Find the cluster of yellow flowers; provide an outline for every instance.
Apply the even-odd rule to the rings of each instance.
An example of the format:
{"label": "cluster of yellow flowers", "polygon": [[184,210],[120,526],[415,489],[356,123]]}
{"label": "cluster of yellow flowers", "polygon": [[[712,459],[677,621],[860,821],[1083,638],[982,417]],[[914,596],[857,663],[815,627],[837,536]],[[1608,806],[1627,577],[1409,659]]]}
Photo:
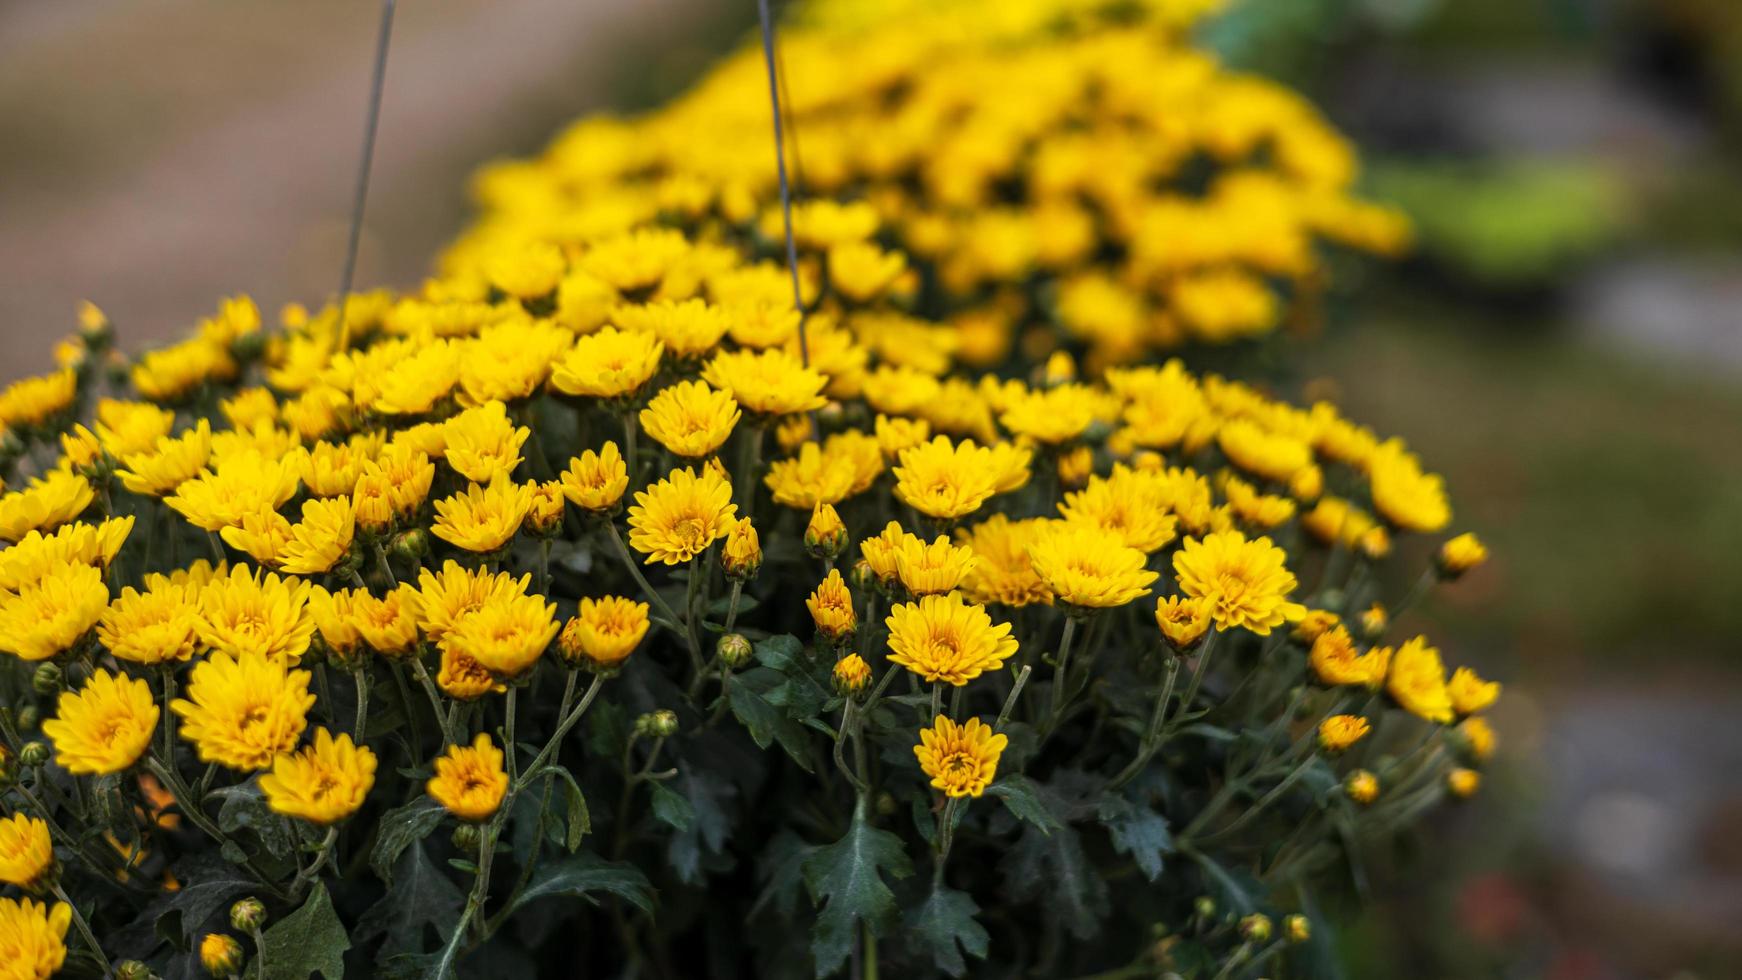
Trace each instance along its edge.
{"label": "cluster of yellow flowers", "polygon": [[[1444,532],[1452,518],[1443,483],[1407,448],[1320,404],[1297,408],[1248,383],[1145,356],[1156,349],[1262,334],[1322,281],[1321,239],[1387,252],[1406,237],[1398,218],[1350,196],[1354,154],[1306,104],[1275,85],[1225,72],[1174,32],[1201,4],[1156,4],[1149,20],[1100,22],[1070,4],[972,4],[978,23],[909,3],[878,17],[848,3],[814,5],[782,49],[804,199],[796,208],[797,275],[771,256],[780,233],[760,62],[735,56],[681,100],[644,118],[582,121],[536,160],[493,166],[477,182],[487,211],[415,293],[362,293],[320,310],[287,307],[271,329],[247,297],[230,299],[188,339],[125,362],[108,348],[109,322],[91,307],[56,371],[1,391],[0,644],[53,699],[39,728],[66,774],[149,786],[219,844],[229,838],[205,811],[214,784],[252,779],[272,812],[333,829],[368,803],[388,745],[369,725],[371,692],[391,692],[401,721],[433,720],[440,742],[402,737],[430,799],[483,832],[478,887],[455,934],[461,943],[488,896],[489,854],[510,808],[636,649],[687,692],[699,726],[725,710],[754,635],[813,626],[842,711],[835,758],[861,795],[877,764],[845,761],[898,676],[927,723],[908,744],[950,813],[996,783],[1010,723],[1030,725],[1043,747],[1094,703],[1099,661],[1128,649],[1155,702],[1121,786],[1197,713],[1215,647],[1279,678],[1308,678],[1277,726],[1309,707],[1324,715],[1295,762],[1347,753],[1386,703],[1457,735],[1445,742],[1474,767],[1494,750],[1482,713],[1499,691],[1465,667],[1450,674],[1425,637],[1382,646],[1389,618],[1486,557],[1473,536],[1453,537],[1391,614],[1371,602],[1389,570],[1420,556],[1398,539]],[[0,714],[9,821],[0,823],[0,880],[37,893],[58,887],[31,713],[19,701]],[[72,906],[0,900],[0,951],[44,977],[60,966]],[[154,830],[128,849],[73,848],[100,869],[134,875]],[[1348,767],[1347,798],[1373,805],[1390,773]],[[542,751],[515,741],[533,708],[553,719]],[[1399,796],[1439,770],[1401,765]],[[331,850],[332,835],[290,888],[306,888]],[[1451,793],[1474,790],[1474,768],[1445,774]],[[1185,835],[1208,829],[1226,800],[1208,805]],[[560,679],[560,702],[536,687],[539,672]]]}

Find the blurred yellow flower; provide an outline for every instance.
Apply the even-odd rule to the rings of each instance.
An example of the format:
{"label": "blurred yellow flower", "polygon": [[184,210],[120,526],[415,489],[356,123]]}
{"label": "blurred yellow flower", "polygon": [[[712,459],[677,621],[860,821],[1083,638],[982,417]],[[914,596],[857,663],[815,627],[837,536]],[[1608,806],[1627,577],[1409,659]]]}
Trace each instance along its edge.
{"label": "blurred yellow flower", "polygon": [[21,813],[15,813],[9,818],[0,820],[0,883],[9,883],[27,891],[36,892],[57,869],[48,825],[43,820]]}
{"label": "blurred yellow flower", "polygon": [[72,907],[65,903],[55,902],[52,907],[24,898],[20,899],[0,898],[0,947],[5,950],[7,967],[13,976],[22,980],[46,980],[61,969],[66,957],[65,935],[71,923]]}
{"label": "blurred yellow flower", "polygon": [[1402,708],[1426,720],[1448,725],[1454,718],[1454,708],[1447,686],[1444,667],[1438,650],[1428,644],[1425,637],[1418,636],[1406,642],[1393,653],[1385,689]]}
{"label": "blurred yellow flower", "polygon": [[48,532],[78,517],[95,500],[94,490],[85,478],[65,470],[55,470],[31,481],[27,488],[0,495],[0,541],[17,542],[33,530]]}

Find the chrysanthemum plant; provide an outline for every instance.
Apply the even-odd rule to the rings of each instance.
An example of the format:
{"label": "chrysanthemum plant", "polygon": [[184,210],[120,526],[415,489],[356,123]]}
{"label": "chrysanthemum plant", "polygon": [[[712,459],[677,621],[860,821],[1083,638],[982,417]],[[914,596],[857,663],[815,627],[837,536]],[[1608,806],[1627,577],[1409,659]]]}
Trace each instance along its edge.
{"label": "chrysanthemum plant", "polygon": [[1441,482],[1409,451],[1319,403],[1303,409],[1155,352],[1270,330],[1316,286],[1325,239],[1395,238],[1388,214],[1347,197],[1347,150],[1293,95],[1221,71],[1175,36],[1197,3],[1136,4],[1108,22],[1043,3],[974,5],[980,34],[925,6],[879,22],[854,5],[811,5],[786,44],[808,199],[797,209],[798,266],[786,268],[768,159],[740,156],[744,132],[767,133],[751,62],[736,58],[672,107],[641,120],[583,122],[540,160],[495,168],[480,183],[490,210],[416,293],[373,292],[266,327],[250,300],[230,300],[187,341],[124,359],[94,307],[60,350],[63,370],[0,391],[6,491],[0,499],[0,801],[0,969],[15,975],[419,976],[1066,975],[1309,976],[1332,958],[1330,897],[1360,893],[1362,860],[1444,798],[1472,793],[1495,737],[1481,717],[1498,688],[1389,626],[1429,589],[1482,563],[1483,546],[1467,534],[1437,543],[1452,518]]}

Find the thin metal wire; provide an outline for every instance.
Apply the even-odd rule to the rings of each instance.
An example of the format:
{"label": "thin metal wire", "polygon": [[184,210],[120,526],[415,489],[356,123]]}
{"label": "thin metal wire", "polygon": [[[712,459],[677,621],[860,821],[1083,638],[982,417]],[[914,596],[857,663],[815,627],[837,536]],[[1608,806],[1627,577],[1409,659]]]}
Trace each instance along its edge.
{"label": "thin metal wire", "polygon": [[768,0],[758,0],[761,33],[771,101],[778,179],[783,214],[785,242],[794,297],[794,304],[800,315],[798,333],[802,364],[809,367],[808,344],[805,327],[805,311],[800,283],[796,246],[793,231],[791,194],[786,165],[782,112],[774,43],[774,29]]}
{"label": "thin metal wire", "polygon": [[338,305],[340,350],[349,347],[348,298],[351,292],[360,243],[363,217],[368,191],[373,153],[384,89],[386,67],[397,0],[383,0],[381,24],[379,28],[363,142],[354,194],[347,246],[337,300]]}

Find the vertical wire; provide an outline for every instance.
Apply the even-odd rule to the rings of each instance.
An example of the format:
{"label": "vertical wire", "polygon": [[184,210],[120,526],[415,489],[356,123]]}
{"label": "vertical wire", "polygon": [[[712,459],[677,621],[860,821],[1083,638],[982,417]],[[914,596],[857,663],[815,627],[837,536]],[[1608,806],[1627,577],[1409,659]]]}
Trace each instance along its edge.
{"label": "vertical wire", "polygon": [[338,305],[340,350],[349,349],[348,298],[351,292],[360,243],[360,238],[385,80],[385,73],[397,0],[383,0],[381,21],[378,36],[362,147],[353,199],[347,246],[337,300]]}
{"label": "vertical wire", "polygon": [[802,364],[809,367],[808,344],[805,327],[805,311],[800,283],[796,246],[793,232],[791,194],[785,159],[785,149],[780,92],[774,49],[774,31],[768,0],[758,0],[758,5],[764,57],[767,72],[773,122],[778,181],[783,214],[785,242],[795,304],[800,316],[798,332]]}

